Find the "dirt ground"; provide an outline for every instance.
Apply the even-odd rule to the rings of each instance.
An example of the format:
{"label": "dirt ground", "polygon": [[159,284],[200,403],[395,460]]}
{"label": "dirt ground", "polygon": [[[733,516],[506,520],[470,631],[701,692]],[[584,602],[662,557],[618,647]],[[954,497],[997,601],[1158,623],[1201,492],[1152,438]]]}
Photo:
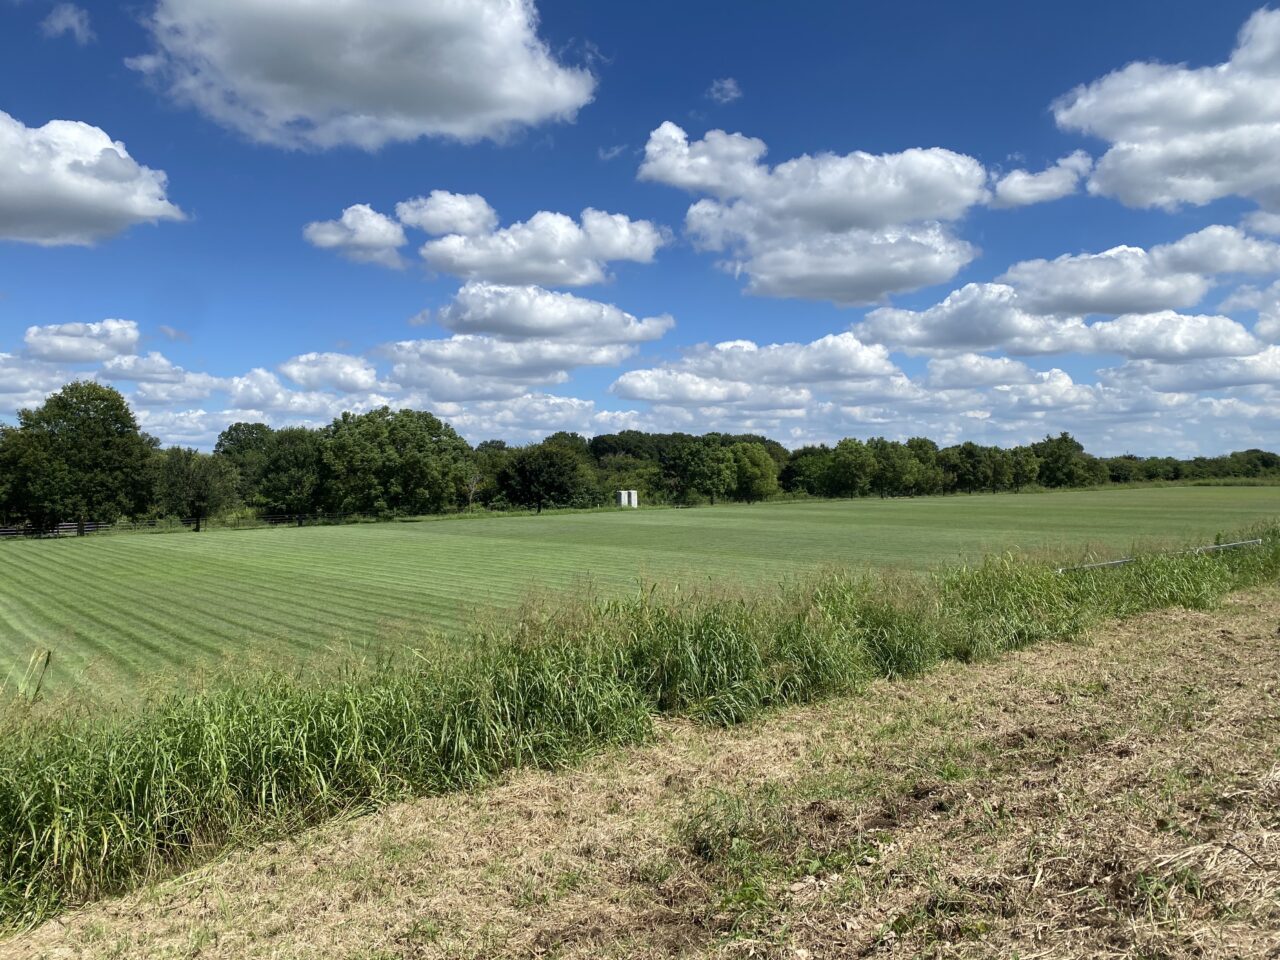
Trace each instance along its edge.
{"label": "dirt ground", "polygon": [[1042,647],[976,666],[951,665],[912,681],[875,683],[859,697],[776,713],[731,731],[672,722],[649,747],[610,752],[571,770],[520,773],[489,789],[402,804],[241,854],[116,900],[92,905],[0,945],[0,958],[163,957],[385,960],[448,957],[757,957],[1280,958],[1280,587],[1235,596],[1214,613],[1166,611],[1110,625],[1082,643]]}

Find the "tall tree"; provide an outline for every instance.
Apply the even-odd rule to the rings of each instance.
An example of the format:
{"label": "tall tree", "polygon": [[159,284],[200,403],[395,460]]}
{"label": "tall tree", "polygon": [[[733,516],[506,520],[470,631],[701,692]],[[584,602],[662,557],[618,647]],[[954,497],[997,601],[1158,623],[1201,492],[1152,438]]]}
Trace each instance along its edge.
{"label": "tall tree", "polygon": [[266,462],[271,450],[274,432],[268,424],[253,422],[235,422],[220,433],[214,448],[214,454],[223,457],[236,468],[238,476],[237,493],[242,502],[250,506],[260,506],[259,488]]}
{"label": "tall tree", "polygon": [[882,498],[889,496],[901,496],[912,492],[918,471],[918,462],[909,449],[903,444],[879,436],[867,441],[867,448],[874,459],[875,465],[871,480],[871,490]]}
{"label": "tall tree", "polygon": [[39,529],[50,529],[62,522],[76,521],[78,533],[83,534],[87,522],[109,522],[145,511],[150,499],[148,463],[154,443],[138,431],[137,422],[120,392],[90,381],[73,381],[49,397],[41,407],[19,411],[17,435],[6,438],[11,510]]}
{"label": "tall tree", "polygon": [[1023,487],[1037,482],[1040,463],[1039,458],[1027,447],[1020,446],[1011,451],[1011,461],[1010,484],[1016,493]]}
{"label": "tall tree", "polygon": [[437,513],[466,502],[467,466],[471,453],[469,446],[452,428],[428,412],[409,410],[394,411],[384,407],[361,414],[344,413],[329,426],[323,455],[330,474],[332,505],[341,511],[380,515],[409,515]]}
{"label": "tall tree", "polygon": [[319,432],[303,427],[291,427],[275,431],[264,467],[260,487],[260,493],[264,507],[269,513],[290,515],[298,518],[318,512],[322,507],[325,474],[322,439]]}
{"label": "tall tree", "polygon": [[832,455],[831,449],[825,445],[804,446],[792,452],[786,465],[780,474],[779,481],[782,488],[789,492],[802,492],[814,496],[826,495],[828,474],[830,470]]}
{"label": "tall tree", "polygon": [[776,494],[779,489],[776,463],[764,445],[754,442],[739,442],[728,448],[735,474],[733,493],[736,499],[750,503],[765,499]]}
{"label": "tall tree", "polygon": [[514,450],[499,474],[499,484],[508,501],[515,505],[533,508],[540,514],[544,507],[592,506],[598,504],[598,495],[591,470],[586,460],[570,445],[546,442]]}
{"label": "tall tree", "polygon": [[1031,445],[1031,449],[1040,460],[1039,482],[1048,487],[1070,487],[1081,486],[1089,481],[1089,474],[1083,461],[1084,447],[1067,432],[1062,432],[1058,437],[1046,436],[1044,440]]}
{"label": "tall tree", "polygon": [[236,502],[238,476],[235,468],[229,460],[217,454],[209,455],[187,448],[174,447],[158,452],[153,459],[154,485],[157,506],[166,514],[194,520],[194,532],[200,532],[204,520]]}
{"label": "tall tree", "polygon": [[829,495],[837,497],[851,497],[864,496],[869,492],[871,480],[875,470],[875,459],[864,443],[854,438],[845,438],[839,442],[833,450],[827,483]]}

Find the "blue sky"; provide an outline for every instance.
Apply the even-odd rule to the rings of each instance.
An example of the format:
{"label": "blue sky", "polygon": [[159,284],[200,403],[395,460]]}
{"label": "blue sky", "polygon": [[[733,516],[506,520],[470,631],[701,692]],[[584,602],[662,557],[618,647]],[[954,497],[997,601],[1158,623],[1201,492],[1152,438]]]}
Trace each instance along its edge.
{"label": "blue sky", "polygon": [[622,429],[762,431],[790,445],[877,434],[1013,444],[1069,428],[1098,453],[1209,453],[1275,443],[1280,382],[1280,12],[1232,2],[1025,4],[520,3],[515,1],[155,0],[127,5],[0,0],[0,418],[80,375],[101,378],[129,395],[144,427],[166,441],[207,447],[228,422],[323,423],[340,411],[387,404],[435,410],[471,439],[529,440],[561,428],[596,433]]}

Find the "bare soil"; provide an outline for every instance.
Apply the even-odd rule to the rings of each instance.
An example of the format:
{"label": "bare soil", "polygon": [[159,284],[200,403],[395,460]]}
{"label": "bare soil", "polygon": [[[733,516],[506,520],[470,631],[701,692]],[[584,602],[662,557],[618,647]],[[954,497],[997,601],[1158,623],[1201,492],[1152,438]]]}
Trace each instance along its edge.
{"label": "bare soil", "polygon": [[71,913],[0,945],[0,958],[179,957],[219,958],[754,957],[1280,958],[1280,587],[1235,596],[1214,613],[1166,611],[1107,626],[1082,643],[1041,647],[977,666],[952,664],[912,681],[875,683],[858,697],[773,714],[729,731],[670,722],[651,746],[608,753],[570,770],[520,773],[489,789],[406,803],[234,856],[133,894]]}

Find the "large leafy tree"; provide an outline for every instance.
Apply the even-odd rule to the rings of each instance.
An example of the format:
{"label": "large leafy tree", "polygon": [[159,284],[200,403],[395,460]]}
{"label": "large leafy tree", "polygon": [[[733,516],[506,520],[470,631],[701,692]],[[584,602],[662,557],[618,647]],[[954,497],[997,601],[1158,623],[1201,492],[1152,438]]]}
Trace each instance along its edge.
{"label": "large leafy tree", "polygon": [[334,506],[342,511],[382,515],[410,515],[440,512],[467,500],[471,448],[452,428],[428,412],[409,410],[392,411],[384,406],[364,414],[345,413],[328,428],[324,456],[330,475],[330,493]]}
{"label": "large leafy tree", "polygon": [[122,395],[114,389],[89,381],[74,381],[49,397],[42,406],[18,412],[19,429],[6,431],[3,456],[8,482],[9,512],[40,529],[49,529],[63,522],[74,521],[82,534],[88,522],[113,522],[121,517],[145,512],[150,501],[149,464],[154,442],[140,432],[136,421]]}
{"label": "large leafy tree", "polygon": [[253,422],[235,422],[220,433],[213,451],[236,468],[238,475],[237,493],[244,504],[254,506],[260,505],[259,488],[267,460],[271,450],[274,432],[268,424]]}
{"label": "large leafy tree", "polygon": [[286,514],[299,517],[317,512],[322,508],[325,471],[321,434],[317,431],[302,427],[292,427],[275,430],[264,466],[259,491],[262,502],[269,513]]}
{"label": "large leafy tree", "polygon": [[513,450],[497,477],[500,488],[509,503],[534,509],[540,514],[545,507],[582,507],[596,505],[599,501],[593,471],[575,446],[561,443],[545,442]]}
{"label": "large leafy tree", "polygon": [[865,444],[854,438],[845,438],[839,442],[833,450],[827,480],[827,488],[829,495],[837,497],[853,497],[866,495],[869,491],[872,477],[875,470],[875,458]]}
{"label": "large leafy tree", "polygon": [[826,495],[826,484],[832,456],[832,450],[824,444],[805,446],[797,449],[790,454],[787,464],[780,473],[779,480],[782,487],[789,492],[801,492],[814,496]]}
{"label": "large leafy tree", "polygon": [[165,514],[195,521],[194,530],[199,533],[204,520],[237,502],[237,470],[230,461],[220,455],[208,455],[189,448],[174,447],[158,452],[153,460],[154,484],[157,505]]}
{"label": "large leafy tree", "polygon": [[908,495],[913,492],[919,469],[918,460],[904,444],[881,437],[867,441],[867,448],[875,460],[875,467],[871,479],[871,490],[881,497]]}
{"label": "large leafy tree", "polygon": [[1023,487],[1036,483],[1038,478],[1040,462],[1038,457],[1027,447],[1016,447],[1010,453],[1010,484],[1015,493]]}
{"label": "large leafy tree", "polygon": [[736,499],[750,503],[765,499],[776,494],[779,489],[777,464],[764,445],[754,442],[739,442],[728,448],[734,467],[734,482],[733,493]]}
{"label": "large leafy tree", "polygon": [[1083,446],[1068,433],[1062,432],[1057,437],[1047,436],[1043,440],[1031,445],[1031,450],[1039,459],[1039,482],[1046,487],[1067,487],[1082,486],[1090,481],[1090,474],[1086,464]]}

